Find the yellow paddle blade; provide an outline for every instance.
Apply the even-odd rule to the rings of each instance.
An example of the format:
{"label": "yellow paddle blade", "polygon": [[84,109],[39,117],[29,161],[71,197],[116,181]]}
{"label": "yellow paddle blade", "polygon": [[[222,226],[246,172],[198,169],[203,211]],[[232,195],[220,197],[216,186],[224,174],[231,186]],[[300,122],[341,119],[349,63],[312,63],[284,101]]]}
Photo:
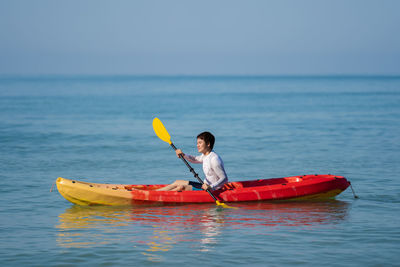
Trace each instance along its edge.
{"label": "yellow paddle blade", "polygon": [[224,203],[222,203],[217,200],[216,203],[217,205],[223,207],[223,208],[227,208],[238,209],[237,207],[233,207],[229,206]]}
{"label": "yellow paddle blade", "polygon": [[157,136],[162,140],[166,142],[171,145],[171,138],[169,134],[166,129],[162,123],[158,118],[154,118],[153,121],[153,128]]}

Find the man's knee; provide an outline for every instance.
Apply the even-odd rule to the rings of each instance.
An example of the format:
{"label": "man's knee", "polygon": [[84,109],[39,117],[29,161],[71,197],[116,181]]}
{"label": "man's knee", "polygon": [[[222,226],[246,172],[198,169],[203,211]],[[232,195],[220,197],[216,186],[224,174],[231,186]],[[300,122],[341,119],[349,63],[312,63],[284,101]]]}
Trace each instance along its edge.
{"label": "man's knee", "polygon": [[184,180],[176,180],[174,183],[174,184],[179,185],[187,185],[188,183],[188,181]]}
{"label": "man's knee", "polygon": [[185,190],[185,186],[184,185],[180,185],[177,187],[177,191],[181,191]]}

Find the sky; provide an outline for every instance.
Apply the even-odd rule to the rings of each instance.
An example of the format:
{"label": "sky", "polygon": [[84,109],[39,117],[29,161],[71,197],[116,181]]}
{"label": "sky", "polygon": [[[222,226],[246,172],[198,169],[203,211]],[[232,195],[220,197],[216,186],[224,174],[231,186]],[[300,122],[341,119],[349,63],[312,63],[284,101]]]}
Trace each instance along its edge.
{"label": "sky", "polygon": [[189,0],[125,0],[64,0],[0,0],[0,75],[219,75],[400,75],[400,0],[278,0],[274,1],[264,0],[212,0],[193,1]]}

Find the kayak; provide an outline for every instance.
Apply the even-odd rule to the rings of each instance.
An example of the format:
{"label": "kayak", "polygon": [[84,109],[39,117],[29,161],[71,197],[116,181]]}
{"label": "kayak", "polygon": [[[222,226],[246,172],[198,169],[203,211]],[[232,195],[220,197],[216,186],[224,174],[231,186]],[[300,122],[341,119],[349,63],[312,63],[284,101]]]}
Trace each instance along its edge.
{"label": "kayak", "polygon": [[[103,184],[85,182],[59,177],[56,182],[57,188],[60,194],[69,201],[75,204],[82,205],[167,205],[191,203],[215,203],[214,199],[205,191],[201,190],[191,191],[157,191],[156,189],[166,186],[161,184],[149,185]],[[213,191],[213,195],[221,202],[273,201],[278,200],[298,200],[321,199],[332,198],[344,191],[351,184],[344,176],[313,174],[315,175],[307,175],[276,178],[229,182],[221,189]]]}

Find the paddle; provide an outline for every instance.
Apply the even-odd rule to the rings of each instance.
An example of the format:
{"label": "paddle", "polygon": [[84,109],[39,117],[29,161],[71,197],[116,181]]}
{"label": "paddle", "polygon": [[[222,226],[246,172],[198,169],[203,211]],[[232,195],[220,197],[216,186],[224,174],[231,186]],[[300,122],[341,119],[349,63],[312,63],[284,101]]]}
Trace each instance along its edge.
{"label": "paddle", "polygon": [[[157,136],[163,141],[168,143],[174,150],[178,150],[177,149],[173,143],[172,144],[171,138],[168,132],[162,123],[158,118],[154,118],[153,121],[153,128]],[[181,157],[180,157],[185,164],[189,169],[190,171],[194,176],[202,185],[204,183],[203,182],[198,175],[182,155]],[[217,205],[222,207],[225,208],[234,208],[236,207],[231,207],[223,203],[216,199],[216,198],[211,192],[208,188],[207,190],[206,190],[215,201]]]}

